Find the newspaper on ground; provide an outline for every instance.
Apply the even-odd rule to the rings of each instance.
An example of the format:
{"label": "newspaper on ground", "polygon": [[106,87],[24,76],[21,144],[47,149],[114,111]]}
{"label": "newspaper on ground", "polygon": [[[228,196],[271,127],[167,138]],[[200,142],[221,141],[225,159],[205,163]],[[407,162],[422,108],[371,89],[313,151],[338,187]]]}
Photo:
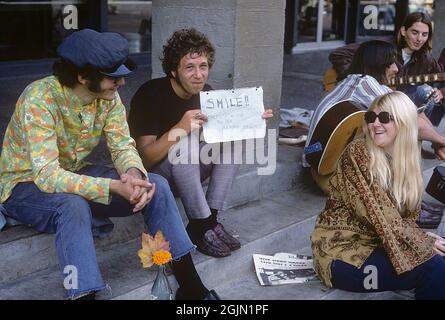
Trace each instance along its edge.
{"label": "newspaper on ground", "polygon": [[255,268],[259,281],[262,286],[288,284],[302,283],[317,279],[316,273],[313,268],[313,261],[311,256],[287,253],[278,253],[273,256],[257,254],[253,254],[253,257]]}

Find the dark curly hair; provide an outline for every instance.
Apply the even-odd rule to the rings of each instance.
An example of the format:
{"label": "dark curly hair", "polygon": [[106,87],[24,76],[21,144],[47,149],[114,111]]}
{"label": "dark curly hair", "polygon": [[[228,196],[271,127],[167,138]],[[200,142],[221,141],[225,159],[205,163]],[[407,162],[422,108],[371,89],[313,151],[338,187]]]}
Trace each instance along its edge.
{"label": "dark curly hair", "polygon": [[171,71],[177,71],[180,60],[189,53],[195,53],[200,55],[204,54],[207,58],[210,69],[215,61],[215,50],[213,46],[206,35],[193,28],[189,29],[182,29],[175,31],[171,37],[163,47],[163,57],[160,58],[162,62],[162,66],[165,73],[168,77],[172,77]]}

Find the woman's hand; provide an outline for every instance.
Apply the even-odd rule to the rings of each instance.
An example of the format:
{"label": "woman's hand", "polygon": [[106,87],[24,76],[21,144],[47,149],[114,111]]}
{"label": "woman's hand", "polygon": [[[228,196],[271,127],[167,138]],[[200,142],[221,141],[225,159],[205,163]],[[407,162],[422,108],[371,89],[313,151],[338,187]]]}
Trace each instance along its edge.
{"label": "woman's hand", "polygon": [[445,160],[445,146],[443,145],[441,145],[434,143],[433,142],[432,147],[436,156],[438,160]]}
{"label": "woman's hand", "polygon": [[441,237],[436,234],[429,232],[426,233],[426,234],[436,239],[433,245],[433,251],[437,253],[439,255],[443,257],[445,257],[445,239]]}
{"label": "woman's hand", "polygon": [[442,94],[441,90],[440,90],[436,88],[433,89],[434,92],[433,97],[434,101],[436,104],[440,102],[443,98],[443,94]]}

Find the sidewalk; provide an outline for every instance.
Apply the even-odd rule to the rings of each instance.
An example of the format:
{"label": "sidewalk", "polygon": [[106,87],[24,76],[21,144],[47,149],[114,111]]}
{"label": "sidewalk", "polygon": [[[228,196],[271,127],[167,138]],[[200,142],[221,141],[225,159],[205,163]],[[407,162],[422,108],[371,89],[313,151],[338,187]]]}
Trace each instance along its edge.
{"label": "sidewalk", "polygon": [[[224,259],[211,258],[198,253],[193,254],[193,258],[206,285],[210,288],[215,288],[222,298],[238,300],[251,299],[277,300],[282,299],[413,299],[412,292],[390,292],[370,294],[360,294],[328,289],[318,281],[302,284],[261,287],[253,269],[252,253],[269,254],[284,252],[310,254],[309,236],[313,229],[316,217],[325,205],[325,197],[318,189],[312,179],[308,170],[301,167],[301,147],[279,146],[278,151],[278,165],[276,175],[259,177],[249,172],[241,173],[231,191],[231,201],[237,206],[221,214],[221,220],[229,231],[239,237],[243,247]],[[60,274],[56,267],[53,236],[39,234],[25,227],[0,233],[0,256],[9,257],[0,270],[0,299],[63,299],[64,295]],[[155,272],[142,269],[136,253],[140,245],[141,219],[135,216],[120,222],[111,238],[96,242],[99,262],[105,279],[113,288],[111,299],[148,299]],[[326,50],[295,55],[285,55],[284,60],[281,108],[301,107],[314,110],[322,94],[322,75],[329,66]],[[121,95],[127,100],[137,82],[123,88]],[[426,160],[422,162],[424,171],[440,163],[434,160]],[[99,152],[94,156],[101,161],[109,161]],[[143,67],[137,72],[145,72]]]}
{"label": "sidewalk", "polygon": [[281,108],[292,108],[297,107],[314,110],[320,101],[323,94],[322,82],[325,71],[330,67],[330,63],[328,57],[330,50],[322,50],[324,51],[309,52],[292,55],[285,54],[283,64],[283,74],[281,102]]}

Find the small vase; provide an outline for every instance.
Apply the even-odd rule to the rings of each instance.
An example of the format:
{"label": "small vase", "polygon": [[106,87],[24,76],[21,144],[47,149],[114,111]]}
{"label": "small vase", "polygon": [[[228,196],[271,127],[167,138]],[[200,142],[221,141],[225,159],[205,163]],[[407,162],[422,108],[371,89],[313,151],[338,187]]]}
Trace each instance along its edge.
{"label": "small vase", "polygon": [[155,280],[152,287],[151,292],[151,300],[173,300],[173,295],[165,270],[165,265],[160,265],[158,269],[158,272]]}

